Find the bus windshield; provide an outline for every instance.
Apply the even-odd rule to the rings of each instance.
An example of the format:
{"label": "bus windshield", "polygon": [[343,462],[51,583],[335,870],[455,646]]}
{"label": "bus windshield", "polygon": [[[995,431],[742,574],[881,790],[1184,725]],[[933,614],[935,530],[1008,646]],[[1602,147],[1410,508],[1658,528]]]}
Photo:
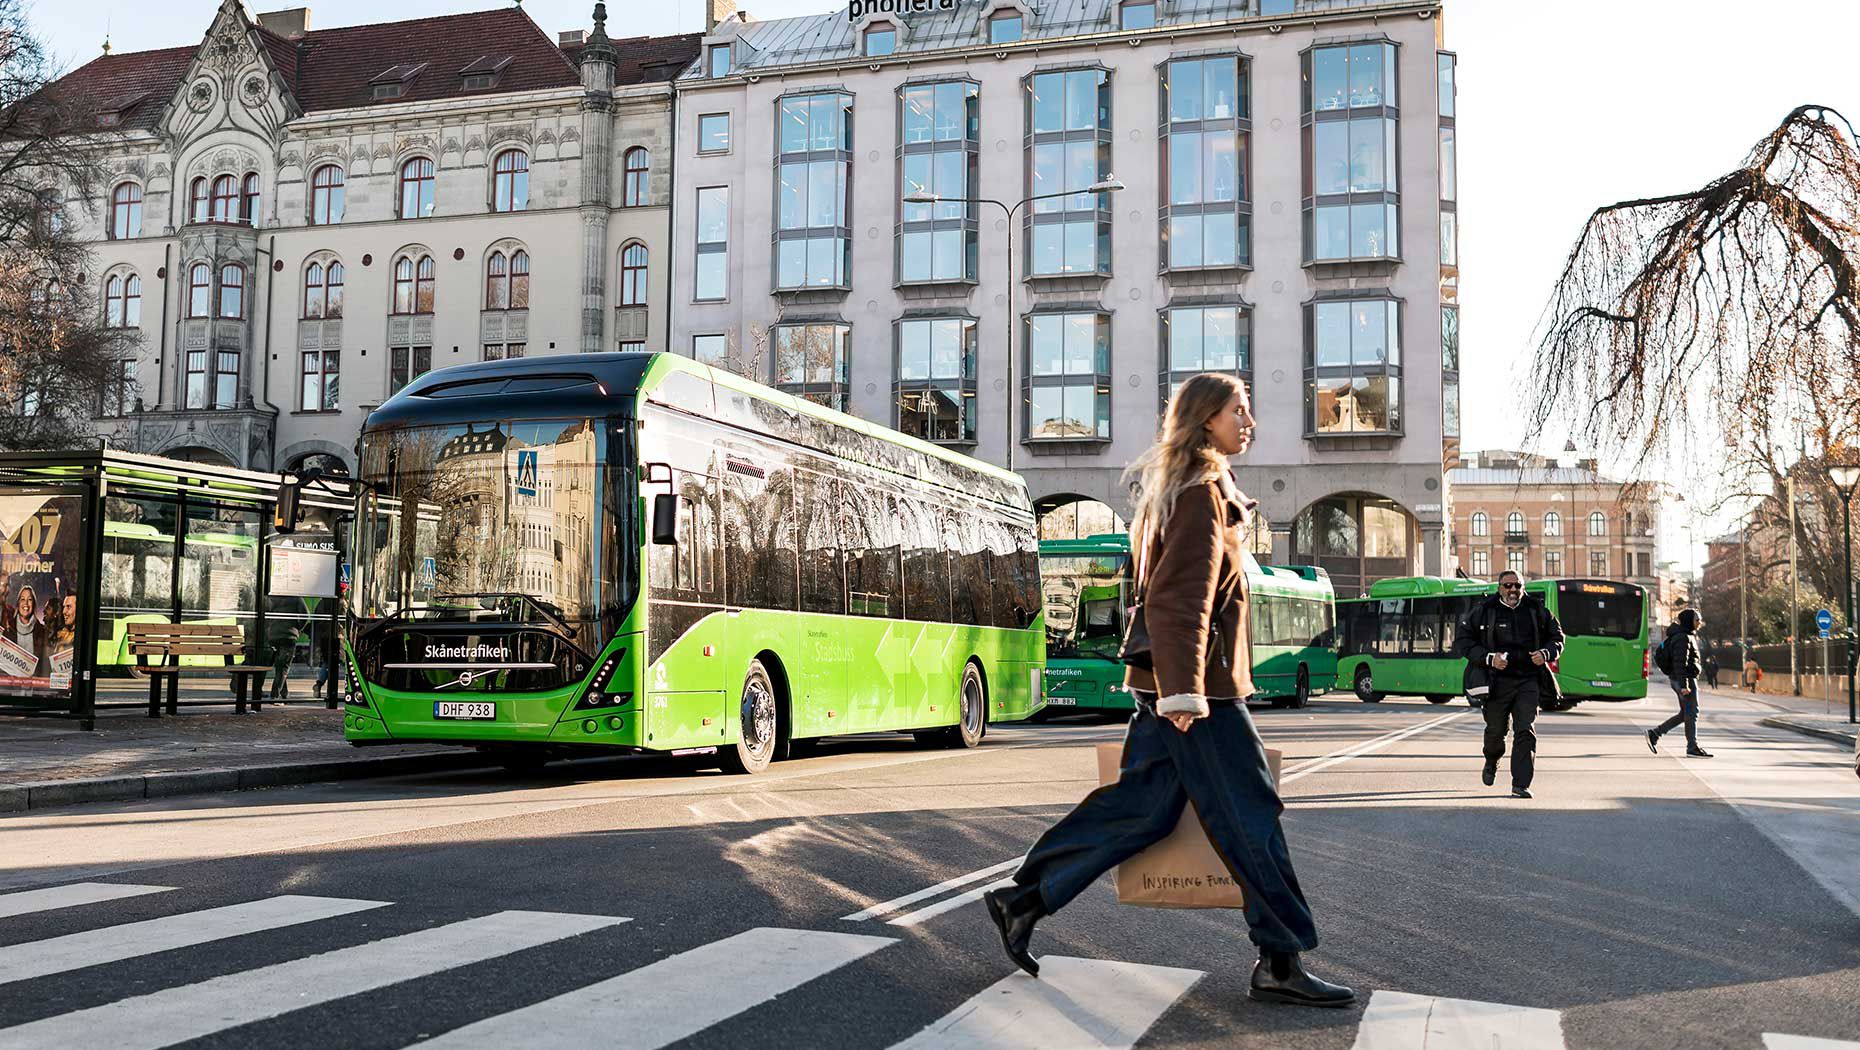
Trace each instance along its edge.
{"label": "bus windshield", "polygon": [[1114,659],[1122,639],[1130,560],[1127,554],[1091,556],[1043,555],[1041,562],[1049,656],[1059,657],[1093,655]]}
{"label": "bus windshield", "polygon": [[617,544],[612,542],[612,515],[605,513],[601,465],[607,460],[603,425],[587,419],[490,422],[374,431],[363,435],[360,476],[364,483],[354,535],[356,580],[352,593],[354,615],[365,620],[393,617],[431,621],[591,621],[624,590],[617,586]]}
{"label": "bus windshield", "polygon": [[1602,584],[1578,584],[1561,584],[1557,598],[1557,615],[1566,635],[1635,639],[1640,638],[1644,625],[1644,599],[1639,589]]}

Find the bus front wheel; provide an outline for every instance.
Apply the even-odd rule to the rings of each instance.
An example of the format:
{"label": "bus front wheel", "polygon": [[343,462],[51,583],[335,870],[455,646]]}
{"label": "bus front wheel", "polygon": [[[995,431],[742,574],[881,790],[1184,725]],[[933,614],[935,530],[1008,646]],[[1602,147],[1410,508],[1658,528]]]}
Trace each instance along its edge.
{"label": "bus front wheel", "polygon": [[751,660],[744,682],[739,713],[739,740],[733,745],[719,749],[719,766],[727,773],[749,775],[759,774],[766,770],[777,750],[781,728],[776,694],[770,676],[760,659]]}
{"label": "bus front wheel", "polygon": [[1295,691],[1288,706],[1295,709],[1307,708],[1311,695],[1308,669],[1302,665],[1298,669],[1296,678]]}
{"label": "bus front wheel", "polygon": [[1374,690],[1372,676],[1369,667],[1359,667],[1354,680],[1354,691],[1359,700],[1366,703],[1379,703],[1385,698],[1385,694]]}

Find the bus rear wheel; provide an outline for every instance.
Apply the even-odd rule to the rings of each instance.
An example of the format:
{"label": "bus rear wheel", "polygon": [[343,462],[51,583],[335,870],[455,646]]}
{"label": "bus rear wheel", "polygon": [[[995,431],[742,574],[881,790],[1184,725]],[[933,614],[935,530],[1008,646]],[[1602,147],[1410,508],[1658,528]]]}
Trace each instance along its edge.
{"label": "bus rear wheel", "polygon": [[1310,700],[1311,692],[1308,669],[1302,665],[1298,668],[1296,677],[1295,690],[1288,706],[1295,709],[1300,709],[1308,707]]}
{"label": "bus rear wheel", "polygon": [[978,668],[972,663],[965,666],[959,697],[959,721],[954,727],[915,733],[915,738],[922,743],[953,748],[966,749],[978,746],[986,733],[986,691]]}
{"label": "bus rear wheel", "polygon": [[1438,705],[1448,703],[1455,698],[1451,695],[1435,694],[1430,694],[1425,697],[1429,703]]}
{"label": "bus rear wheel", "polygon": [[1357,670],[1354,680],[1354,691],[1359,700],[1366,703],[1379,703],[1385,698],[1385,694],[1374,690],[1372,674],[1369,668],[1365,666]]}
{"label": "bus rear wheel", "polygon": [[760,659],[751,660],[744,682],[739,711],[739,740],[733,745],[720,748],[718,754],[720,768],[727,773],[746,775],[759,774],[766,770],[778,750],[782,728],[776,695],[770,676]]}

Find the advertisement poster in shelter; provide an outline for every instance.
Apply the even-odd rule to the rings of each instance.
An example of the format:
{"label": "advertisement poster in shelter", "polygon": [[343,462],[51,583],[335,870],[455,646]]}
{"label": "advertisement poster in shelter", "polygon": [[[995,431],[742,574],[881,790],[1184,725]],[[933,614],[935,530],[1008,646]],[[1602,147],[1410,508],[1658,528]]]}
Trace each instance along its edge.
{"label": "advertisement poster in shelter", "polygon": [[82,558],[82,496],[77,494],[20,492],[0,490],[0,695],[18,698],[64,699],[69,697],[73,678]]}

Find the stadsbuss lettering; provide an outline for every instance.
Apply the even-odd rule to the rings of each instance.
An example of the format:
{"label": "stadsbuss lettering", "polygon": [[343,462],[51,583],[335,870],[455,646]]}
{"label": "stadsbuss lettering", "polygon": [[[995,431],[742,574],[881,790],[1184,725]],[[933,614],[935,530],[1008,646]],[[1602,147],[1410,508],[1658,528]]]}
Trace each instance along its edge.
{"label": "stadsbuss lettering", "polygon": [[513,653],[508,646],[480,644],[465,646],[447,646],[430,644],[425,647],[425,658],[430,659],[489,659],[508,660]]}

